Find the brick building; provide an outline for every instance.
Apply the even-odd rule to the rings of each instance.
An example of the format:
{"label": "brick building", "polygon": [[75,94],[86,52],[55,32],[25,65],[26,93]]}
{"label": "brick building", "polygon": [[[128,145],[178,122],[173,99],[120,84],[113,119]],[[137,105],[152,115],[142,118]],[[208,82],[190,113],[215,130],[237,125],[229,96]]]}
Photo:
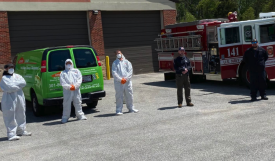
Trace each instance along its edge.
{"label": "brick building", "polygon": [[0,65],[10,62],[17,53],[45,47],[72,45],[92,45],[103,60],[105,56],[110,56],[110,64],[115,60],[114,50],[121,49],[124,54],[133,64],[135,74],[157,71],[158,67],[157,54],[154,49],[155,45],[153,40],[157,37],[161,30],[165,25],[174,24],[176,21],[176,11],[174,2],[167,0],[116,0],[115,2],[112,0],[0,0]]}

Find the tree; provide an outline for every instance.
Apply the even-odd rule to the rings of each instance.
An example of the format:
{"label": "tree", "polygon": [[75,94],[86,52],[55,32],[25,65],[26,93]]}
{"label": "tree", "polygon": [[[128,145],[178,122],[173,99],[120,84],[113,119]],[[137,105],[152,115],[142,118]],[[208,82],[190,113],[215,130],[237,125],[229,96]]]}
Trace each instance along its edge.
{"label": "tree", "polygon": [[217,8],[215,15],[216,18],[222,18],[227,17],[229,12],[233,12],[238,10],[238,5],[237,0],[220,0],[220,2]]}
{"label": "tree", "polygon": [[264,5],[263,10],[263,12],[268,12],[275,11],[275,0],[270,0],[270,1],[265,4],[267,5]]}
{"label": "tree", "polygon": [[255,19],[255,10],[251,7],[249,7],[242,15],[241,19],[244,20],[251,20]]}
{"label": "tree", "polygon": [[195,16],[191,14],[191,13],[187,11],[185,15],[184,20],[183,18],[181,22],[191,22],[196,20]]}
{"label": "tree", "polygon": [[[191,6],[190,8],[191,2],[190,0],[188,1],[185,1],[181,0],[180,2],[176,4],[177,10],[177,22],[188,22],[196,20],[196,17],[190,13],[188,9],[191,8],[189,9],[193,8]],[[190,4],[189,2],[190,1]]]}
{"label": "tree", "polygon": [[218,5],[219,7],[220,1],[218,0],[201,0],[198,5],[197,7],[199,14],[199,18],[203,19],[207,18],[208,19],[216,17],[214,16],[216,12]]}

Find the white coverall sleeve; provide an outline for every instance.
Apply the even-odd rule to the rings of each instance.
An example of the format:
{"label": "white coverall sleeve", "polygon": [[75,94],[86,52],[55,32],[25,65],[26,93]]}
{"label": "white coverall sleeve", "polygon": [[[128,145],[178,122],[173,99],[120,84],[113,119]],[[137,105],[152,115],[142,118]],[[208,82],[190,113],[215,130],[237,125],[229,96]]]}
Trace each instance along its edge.
{"label": "white coverall sleeve", "polygon": [[127,68],[128,72],[126,78],[127,82],[128,81],[132,78],[133,72],[132,64],[128,61],[127,66],[128,70]]}
{"label": "white coverall sleeve", "polygon": [[62,87],[66,90],[70,90],[71,86],[71,85],[66,83],[65,78],[64,79],[65,75],[64,76],[63,72],[61,72],[60,77],[60,83]]}
{"label": "white coverall sleeve", "polygon": [[25,87],[26,86],[26,82],[24,78],[20,75],[19,76],[18,74],[19,78],[16,83],[16,85],[20,87],[21,89]]}
{"label": "white coverall sleeve", "polygon": [[1,89],[5,92],[11,93],[16,92],[21,89],[20,88],[20,87],[15,84],[12,82],[10,82],[10,80],[4,76],[3,76],[1,81],[0,84]]}
{"label": "white coverall sleeve", "polygon": [[76,71],[78,71],[76,83],[74,85],[76,89],[79,89],[82,83],[82,75],[80,71],[78,70]]}
{"label": "white coverall sleeve", "polygon": [[122,78],[117,74],[117,66],[115,62],[112,64],[112,74],[114,78],[115,81],[121,82]]}

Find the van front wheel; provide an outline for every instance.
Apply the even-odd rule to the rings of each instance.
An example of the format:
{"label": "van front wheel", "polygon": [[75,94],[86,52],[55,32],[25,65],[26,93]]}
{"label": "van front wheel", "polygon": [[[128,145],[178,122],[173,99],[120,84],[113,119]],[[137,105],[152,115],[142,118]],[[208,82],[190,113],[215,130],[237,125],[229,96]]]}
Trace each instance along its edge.
{"label": "van front wheel", "polygon": [[97,104],[98,104],[98,100],[95,100],[90,103],[86,103],[88,108],[96,108]]}
{"label": "van front wheel", "polygon": [[39,104],[35,93],[32,93],[32,108],[34,115],[38,117],[43,115],[44,113],[44,107],[40,105]]}

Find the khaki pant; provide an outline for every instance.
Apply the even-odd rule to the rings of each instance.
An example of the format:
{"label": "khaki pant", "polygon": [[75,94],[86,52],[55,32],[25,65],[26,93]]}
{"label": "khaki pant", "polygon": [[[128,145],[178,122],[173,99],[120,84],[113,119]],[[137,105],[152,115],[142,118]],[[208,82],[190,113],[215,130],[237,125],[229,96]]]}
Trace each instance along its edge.
{"label": "khaki pant", "polygon": [[190,82],[189,75],[187,74],[176,74],[176,78],[177,92],[178,104],[182,104],[183,100],[183,87],[185,91],[185,99],[187,104],[191,102],[190,89]]}

